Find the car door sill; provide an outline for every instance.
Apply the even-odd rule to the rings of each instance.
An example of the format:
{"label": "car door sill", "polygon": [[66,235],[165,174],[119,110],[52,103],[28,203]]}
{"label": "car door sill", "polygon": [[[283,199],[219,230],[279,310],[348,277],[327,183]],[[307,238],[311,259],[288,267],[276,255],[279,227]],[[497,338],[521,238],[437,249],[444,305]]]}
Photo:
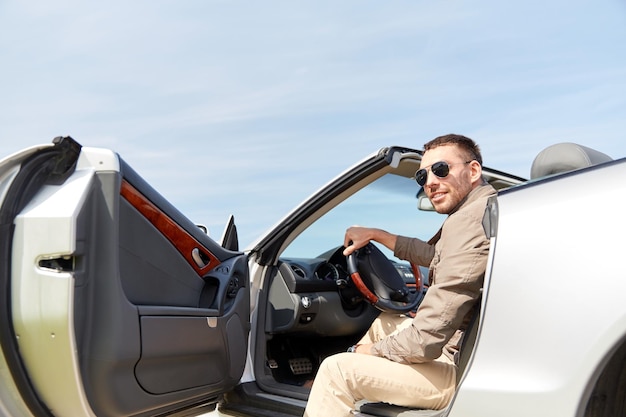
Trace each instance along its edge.
{"label": "car door sill", "polygon": [[357,411],[356,416],[365,417],[374,417],[372,416],[381,417],[443,417],[447,409],[439,410],[412,409],[380,402],[373,403],[365,401],[357,402]]}
{"label": "car door sill", "polygon": [[231,391],[225,394],[223,401],[219,404],[219,410],[227,414],[234,413],[237,415],[243,415],[259,417],[286,417],[301,416],[306,406],[306,400],[299,399],[268,393],[261,390],[255,382],[250,382],[239,385]]}
{"label": "car door sill", "polygon": [[[226,414],[232,413],[238,415],[243,415],[259,417],[284,417],[301,416],[306,406],[306,400],[293,398],[269,393],[261,390],[255,382],[248,382],[240,385],[225,395],[224,399],[218,408]],[[356,404],[356,416],[365,417],[443,417],[447,410],[416,410],[380,402],[375,403],[362,401]]]}

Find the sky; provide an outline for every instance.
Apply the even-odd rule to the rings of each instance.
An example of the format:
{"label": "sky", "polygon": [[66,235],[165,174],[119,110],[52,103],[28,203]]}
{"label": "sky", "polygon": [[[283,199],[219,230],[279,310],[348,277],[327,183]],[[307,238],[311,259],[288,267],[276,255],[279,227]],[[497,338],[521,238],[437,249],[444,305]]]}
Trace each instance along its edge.
{"label": "sky", "polygon": [[51,142],[55,136],[70,135],[84,146],[111,148],[194,222],[206,224],[217,239],[229,215],[234,213],[242,247],[254,240],[308,196],[345,169],[382,147],[394,145],[418,148],[436,136],[449,133],[465,134],[481,144],[484,165],[527,178],[533,158],[544,148],[557,142],[575,142],[598,150],[618,159],[626,155],[626,0],[528,0],[513,3],[496,0],[311,1],[141,0],[134,1],[2,0],[0,8],[0,158],[32,145]]}

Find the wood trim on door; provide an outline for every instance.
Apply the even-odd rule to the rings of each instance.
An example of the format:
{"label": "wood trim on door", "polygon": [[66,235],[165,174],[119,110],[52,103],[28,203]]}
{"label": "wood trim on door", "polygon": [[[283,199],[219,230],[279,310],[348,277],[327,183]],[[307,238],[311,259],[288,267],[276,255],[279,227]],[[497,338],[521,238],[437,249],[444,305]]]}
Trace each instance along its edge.
{"label": "wood trim on door", "polygon": [[221,263],[219,259],[188,232],[150,201],[126,180],[122,180],[121,189],[121,195],[167,238],[189,264],[201,277]]}

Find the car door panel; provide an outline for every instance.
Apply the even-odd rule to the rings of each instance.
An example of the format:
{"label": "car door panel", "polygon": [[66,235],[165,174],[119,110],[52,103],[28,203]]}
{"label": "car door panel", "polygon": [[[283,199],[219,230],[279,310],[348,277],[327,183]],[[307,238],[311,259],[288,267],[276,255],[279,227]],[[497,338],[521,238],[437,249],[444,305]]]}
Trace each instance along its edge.
{"label": "car door panel", "polygon": [[[57,185],[44,185],[16,219],[15,245],[22,245],[14,253],[13,286],[16,303],[16,332],[21,332],[19,341],[25,367],[40,400],[58,415],[139,416],[171,412],[204,403],[216,402],[220,394],[236,385],[244,369],[249,328],[249,306],[247,257],[242,253],[225,250],[212,240],[154,190],[117,155],[83,149],[75,171]],[[54,317],[49,311],[41,311],[33,317],[33,306],[42,304],[48,294],[58,299],[59,293],[67,297],[67,310],[59,313],[66,326],[57,326],[43,316]],[[36,263],[34,270],[34,288],[25,290],[23,277],[33,268],[33,258]],[[58,300],[50,299],[50,309],[56,308]],[[62,286],[61,290],[49,291],[51,285]],[[46,355],[36,355],[46,348]],[[54,241],[63,243],[53,248]]]}
{"label": "car door panel", "polygon": [[[98,281],[102,288],[95,291],[100,303],[92,310],[101,316],[93,321],[99,332],[91,332],[93,350],[85,358],[85,374],[92,388],[89,392],[101,415],[154,414],[154,409],[167,410],[198,401],[213,401],[224,389],[235,385],[243,371],[248,325],[247,264],[245,256],[224,251],[205,235],[197,233],[195,226],[161,198],[122,161],[122,172],[138,185],[131,186],[126,178],[119,178],[120,191],[116,196],[119,219],[118,236],[112,240],[119,245],[119,258],[105,261],[117,265],[109,276]],[[196,247],[211,261],[202,268],[195,264],[189,253]],[[130,199],[124,191],[131,187],[134,191]],[[243,346],[238,350],[229,348],[229,343]],[[119,309],[115,314],[110,308],[117,305]]]}
{"label": "car door panel", "polygon": [[154,305],[198,307],[204,281],[194,270],[185,259],[178,255],[178,250],[169,240],[126,200],[120,199],[120,268],[121,280],[125,294],[132,303],[138,305]]}

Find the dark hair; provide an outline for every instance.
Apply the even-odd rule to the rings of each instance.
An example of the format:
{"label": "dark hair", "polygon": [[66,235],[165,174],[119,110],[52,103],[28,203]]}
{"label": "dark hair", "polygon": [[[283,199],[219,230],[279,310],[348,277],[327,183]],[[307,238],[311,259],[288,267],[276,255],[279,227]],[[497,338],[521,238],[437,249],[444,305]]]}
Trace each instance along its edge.
{"label": "dark hair", "polygon": [[482,157],[479,146],[471,139],[461,135],[455,134],[448,134],[446,135],[440,136],[424,144],[424,151],[427,151],[443,145],[454,144],[458,146],[461,150],[461,151],[466,153],[469,160],[477,160],[482,167]]}

